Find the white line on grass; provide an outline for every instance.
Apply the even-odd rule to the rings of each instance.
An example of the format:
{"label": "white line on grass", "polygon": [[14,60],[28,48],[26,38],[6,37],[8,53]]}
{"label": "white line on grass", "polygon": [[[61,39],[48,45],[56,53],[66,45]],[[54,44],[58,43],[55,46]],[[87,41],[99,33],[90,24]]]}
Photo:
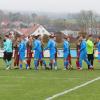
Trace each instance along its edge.
{"label": "white line on grass", "polygon": [[92,80],[80,85],[68,90],[66,90],[63,92],[61,92],[52,96],[45,99],[46,100],[52,100],[57,97],[61,96],[68,93],[78,89],[88,85],[98,80],[100,80],[100,77],[96,78]]}
{"label": "white line on grass", "polygon": [[[49,78],[45,77],[41,77],[40,79],[47,80],[77,80],[75,79],[79,80],[80,78],[71,77],[69,78],[62,78],[64,77],[60,78],[56,77]],[[28,77],[30,80],[30,78],[34,79],[38,79],[38,78],[30,76],[9,76],[3,75],[5,76],[0,76],[0,78],[15,78],[22,79],[23,77],[23,79]]]}

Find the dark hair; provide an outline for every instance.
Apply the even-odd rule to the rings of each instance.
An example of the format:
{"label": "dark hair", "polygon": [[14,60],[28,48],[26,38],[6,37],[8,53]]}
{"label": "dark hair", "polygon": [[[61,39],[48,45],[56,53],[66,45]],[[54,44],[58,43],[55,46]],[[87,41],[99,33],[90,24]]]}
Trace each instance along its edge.
{"label": "dark hair", "polygon": [[6,39],[4,39],[3,42],[6,42]]}
{"label": "dark hair", "polygon": [[5,35],[5,37],[9,38],[9,35]]}

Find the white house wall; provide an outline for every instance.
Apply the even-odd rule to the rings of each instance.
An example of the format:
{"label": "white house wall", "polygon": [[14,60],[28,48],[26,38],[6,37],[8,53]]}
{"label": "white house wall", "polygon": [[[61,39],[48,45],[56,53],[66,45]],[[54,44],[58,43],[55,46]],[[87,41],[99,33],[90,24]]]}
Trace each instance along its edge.
{"label": "white house wall", "polygon": [[40,36],[46,35],[50,35],[50,34],[44,27],[40,26],[34,33],[31,34],[34,35],[42,35]]}

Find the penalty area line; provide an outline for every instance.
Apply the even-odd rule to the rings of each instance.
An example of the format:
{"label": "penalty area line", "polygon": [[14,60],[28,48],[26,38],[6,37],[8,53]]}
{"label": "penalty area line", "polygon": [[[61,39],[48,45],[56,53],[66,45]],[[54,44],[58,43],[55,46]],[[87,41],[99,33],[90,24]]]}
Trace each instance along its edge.
{"label": "penalty area line", "polygon": [[88,85],[96,81],[100,80],[100,77],[98,77],[94,79],[86,82],[86,83],[80,85],[70,89],[64,91],[54,95],[45,99],[46,100],[53,100],[53,99],[61,96],[68,93],[76,90],[83,87]]}

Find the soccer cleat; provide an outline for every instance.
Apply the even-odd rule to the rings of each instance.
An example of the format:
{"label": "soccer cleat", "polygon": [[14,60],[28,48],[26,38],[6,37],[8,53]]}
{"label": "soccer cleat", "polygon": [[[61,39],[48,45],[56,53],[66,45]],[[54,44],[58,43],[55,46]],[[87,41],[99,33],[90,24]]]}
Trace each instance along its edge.
{"label": "soccer cleat", "polygon": [[58,68],[56,65],[54,69],[57,70]]}
{"label": "soccer cleat", "polygon": [[10,68],[11,67],[7,67],[6,70],[9,70]]}
{"label": "soccer cleat", "polygon": [[67,70],[65,67],[63,70]]}
{"label": "soccer cleat", "polygon": [[27,70],[31,68],[27,67],[26,70],[27,68]]}

